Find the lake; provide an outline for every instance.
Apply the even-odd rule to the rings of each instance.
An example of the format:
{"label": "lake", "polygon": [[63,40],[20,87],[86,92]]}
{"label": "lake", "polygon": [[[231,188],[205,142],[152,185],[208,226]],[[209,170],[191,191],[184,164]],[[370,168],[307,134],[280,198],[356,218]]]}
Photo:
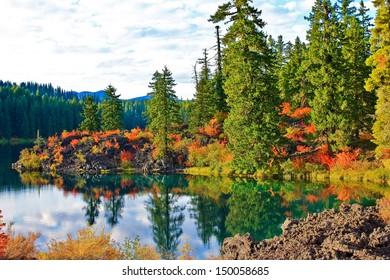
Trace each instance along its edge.
{"label": "lake", "polygon": [[74,235],[77,231],[87,226],[92,225],[110,234],[115,241],[122,243],[125,237],[133,238],[139,235],[141,242],[157,247],[158,251],[167,256],[171,253],[177,255],[177,249],[187,242],[194,248],[197,259],[206,259],[211,255],[217,255],[224,239],[239,233],[249,232],[256,240],[268,238],[281,234],[281,226],[287,217],[301,218],[306,217],[308,213],[319,212],[329,208],[337,208],[343,203],[358,203],[366,206],[375,204],[377,199],[383,197],[388,190],[384,187],[373,185],[360,186],[355,184],[342,183],[335,185],[320,183],[296,182],[258,182],[254,180],[182,175],[141,175],[135,174],[84,176],[65,176],[34,173],[19,174],[11,168],[11,163],[17,161],[22,146],[0,145],[0,208],[3,212],[5,223],[14,222],[15,233],[40,232],[41,236],[37,241],[38,250],[47,250],[47,244],[51,239],[64,240],[68,234]]}

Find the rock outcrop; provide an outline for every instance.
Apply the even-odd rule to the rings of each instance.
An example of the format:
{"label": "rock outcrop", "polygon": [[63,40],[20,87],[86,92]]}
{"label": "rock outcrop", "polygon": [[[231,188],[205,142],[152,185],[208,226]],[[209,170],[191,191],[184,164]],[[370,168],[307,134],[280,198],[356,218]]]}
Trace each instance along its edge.
{"label": "rock outcrop", "polygon": [[249,234],[241,235],[225,239],[221,251],[222,256],[227,259],[240,260],[258,260],[263,259],[276,260],[363,260],[390,259],[390,226],[379,216],[377,207],[365,207],[355,204],[353,205],[342,205],[338,211],[332,209],[316,214],[309,214],[307,218],[303,219],[294,219],[288,218],[282,226],[283,232],[280,236],[258,242],[253,239]]}

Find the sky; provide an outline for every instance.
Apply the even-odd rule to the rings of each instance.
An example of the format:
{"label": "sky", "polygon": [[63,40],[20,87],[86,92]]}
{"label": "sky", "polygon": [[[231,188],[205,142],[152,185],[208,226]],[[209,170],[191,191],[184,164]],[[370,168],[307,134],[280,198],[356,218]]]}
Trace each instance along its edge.
{"label": "sky", "polygon": [[[56,0],[0,0],[0,80],[19,83],[30,81],[41,83],[50,83],[55,87],[59,86],[65,90],[84,91],[96,91],[105,89],[109,84],[113,85],[122,98],[126,99],[146,95],[150,90],[148,86],[155,71],[160,71],[166,66],[170,69],[176,84],[175,88],[177,96],[184,99],[191,99],[194,93],[193,68],[197,59],[201,57],[203,48],[210,49],[210,56],[215,55],[215,25],[207,20],[225,0]],[[262,18],[267,24],[265,28],[266,33],[275,37],[282,34],[285,41],[294,41],[297,36],[304,40],[309,23],[303,19],[308,15],[315,0],[292,1],[288,0],[254,0],[253,5],[262,11]],[[221,35],[226,31],[226,27],[221,25]],[[372,2],[367,1],[367,6],[373,10]]]}

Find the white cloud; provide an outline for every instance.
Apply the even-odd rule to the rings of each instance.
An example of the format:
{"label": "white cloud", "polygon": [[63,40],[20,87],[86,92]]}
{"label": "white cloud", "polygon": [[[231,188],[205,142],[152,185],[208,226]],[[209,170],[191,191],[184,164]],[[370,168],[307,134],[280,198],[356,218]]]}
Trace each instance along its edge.
{"label": "white cloud", "polygon": [[[0,79],[16,82],[31,81],[54,84],[67,90],[94,91],[103,89],[110,83],[117,87],[123,98],[128,98],[144,95],[149,91],[148,85],[153,73],[167,65],[177,82],[176,92],[179,97],[191,98],[194,91],[192,79],[192,66],[202,53],[202,49],[215,45],[214,25],[207,20],[225,0],[210,1],[202,0],[193,1],[187,0],[63,0],[59,1],[39,0],[2,0],[0,4],[0,31],[2,35],[0,57]],[[309,12],[314,0],[294,1],[275,1],[255,0],[254,5],[263,11],[262,16],[267,23],[266,31],[275,37],[282,34],[286,40],[294,40],[297,35],[304,38],[306,22],[302,18]]]}

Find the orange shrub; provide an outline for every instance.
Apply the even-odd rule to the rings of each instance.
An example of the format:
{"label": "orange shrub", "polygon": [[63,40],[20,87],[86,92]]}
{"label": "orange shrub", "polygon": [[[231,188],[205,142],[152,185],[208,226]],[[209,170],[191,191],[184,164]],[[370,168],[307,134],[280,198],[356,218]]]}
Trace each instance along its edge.
{"label": "orange shrub", "polygon": [[312,151],[311,150],[310,147],[305,146],[301,145],[297,145],[297,151],[301,153],[308,152]]}
{"label": "orange shrub", "polygon": [[99,143],[100,135],[98,132],[95,132],[91,134],[91,137],[94,139],[95,143]]}
{"label": "orange shrub", "polygon": [[129,151],[121,151],[120,154],[121,159],[122,163],[128,162],[132,160],[134,158],[134,154],[133,154]]}
{"label": "orange shrub", "polygon": [[66,147],[58,146],[55,149],[54,158],[54,162],[59,165],[63,163],[63,157],[62,152],[65,148]]}
{"label": "orange shrub", "polygon": [[102,133],[101,132],[101,137],[104,138],[106,138],[113,135],[120,135],[120,130],[116,129],[118,130],[112,130],[106,131]]}
{"label": "orange shrub", "polygon": [[114,242],[109,234],[105,234],[103,230],[98,234],[96,234],[96,229],[92,228],[85,228],[80,230],[76,234],[76,238],[72,238],[69,234],[66,241],[59,241],[52,239],[48,245],[49,249],[47,253],[41,252],[38,256],[39,259],[46,260],[116,260],[124,258],[120,251],[116,247]]}
{"label": "orange shrub", "polygon": [[110,141],[105,141],[104,144],[106,148],[111,148],[115,145]]}
{"label": "orange shrub", "polygon": [[293,165],[295,169],[299,170],[304,166],[306,162],[305,158],[301,157],[297,157],[292,160],[292,165]]}
{"label": "orange shrub", "polygon": [[67,131],[63,131],[61,135],[61,139],[63,140],[69,137],[74,136],[78,136],[81,134],[78,131],[74,130],[73,130],[69,132]]}
{"label": "orange shrub", "polygon": [[297,108],[293,113],[291,116],[298,119],[308,116],[311,111],[311,108],[307,107],[302,107],[304,108]]}
{"label": "orange shrub", "polygon": [[31,260],[36,259],[37,251],[35,241],[39,238],[40,234],[36,233],[28,233],[27,236],[21,234],[15,235],[10,226],[7,231],[7,245],[3,253],[3,258],[9,260]]}
{"label": "orange shrub", "polygon": [[75,147],[80,141],[80,139],[73,139],[70,143],[70,144],[74,149]]}
{"label": "orange shrub", "polygon": [[139,127],[135,127],[137,128],[133,128],[130,132],[125,132],[124,134],[126,138],[127,138],[129,142],[132,142],[138,140],[140,137],[141,128]]}
{"label": "orange shrub", "polygon": [[116,150],[120,149],[120,146],[118,142],[117,143],[117,139],[115,136],[114,141],[114,149],[118,149]]}
{"label": "orange shrub", "polygon": [[211,137],[216,137],[222,132],[220,123],[218,122],[216,118],[210,120],[209,124],[204,127],[199,129],[199,131],[200,133],[205,134]]}
{"label": "orange shrub", "polygon": [[58,139],[59,139],[57,134],[56,134],[53,136],[48,137],[48,147],[52,148],[57,145],[58,141]]}
{"label": "orange shrub", "polygon": [[289,127],[288,129],[287,127],[287,132],[285,136],[286,137],[291,140],[296,141],[304,142],[305,140],[304,138],[305,134],[303,130],[301,128],[297,127]]}
{"label": "orange shrub", "polygon": [[309,125],[305,127],[305,132],[308,134],[314,134],[316,132],[315,125],[311,123],[310,125],[309,123]]}
{"label": "orange shrub", "polygon": [[356,161],[361,151],[360,149],[357,149],[353,151],[344,151],[337,154],[336,155],[335,166],[339,167],[342,169],[346,169],[351,168],[354,161]]}
{"label": "orange shrub", "polygon": [[291,103],[287,102],[284,102],[281,104],[282,110],[280,114],[283,114],[289,116],[291,115]]}

